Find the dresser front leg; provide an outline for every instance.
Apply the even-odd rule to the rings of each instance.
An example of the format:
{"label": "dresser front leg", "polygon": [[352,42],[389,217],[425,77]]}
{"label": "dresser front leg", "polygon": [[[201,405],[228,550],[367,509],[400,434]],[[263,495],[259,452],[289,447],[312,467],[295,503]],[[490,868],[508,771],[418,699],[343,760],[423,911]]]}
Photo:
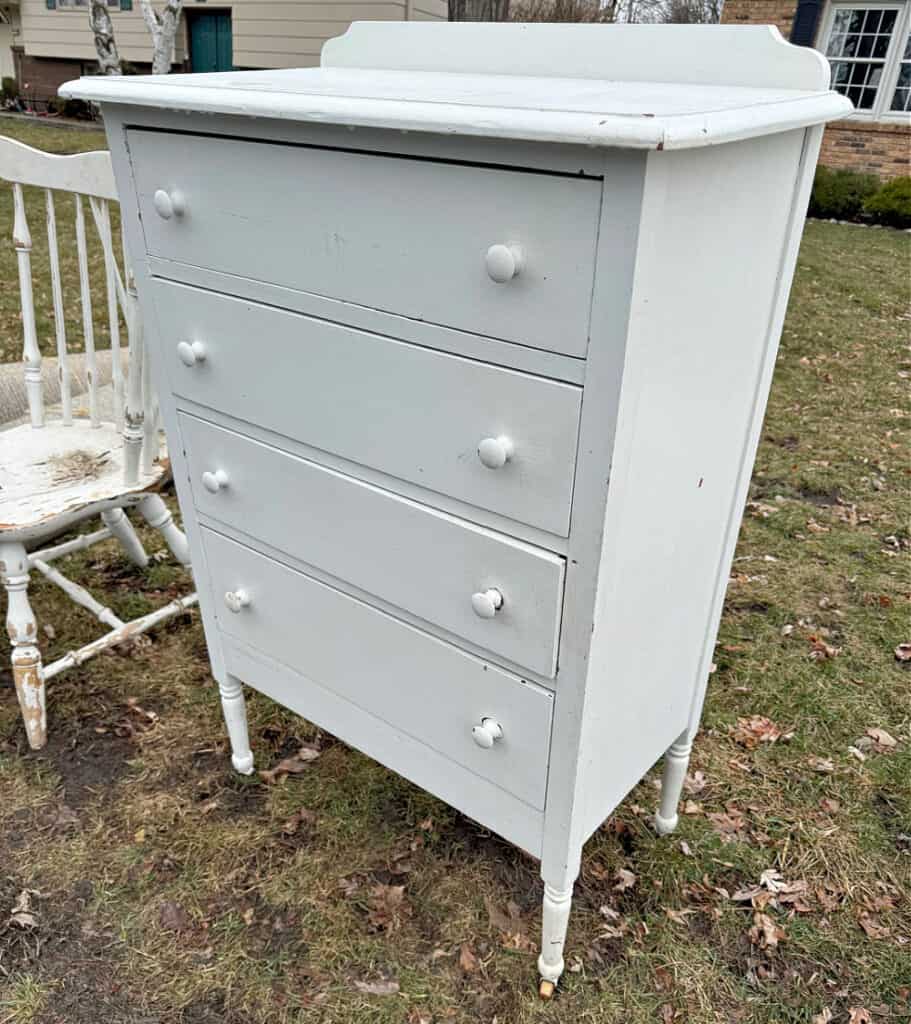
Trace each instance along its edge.
{"label": "dresser front leg", "polygon": [[539,974],[541,978],[539,992],[542,999],[550,999],[564,970],[564,961],[563,954],[571,906],[573,888],[559,889],[545,883],[542,923],[542,947],[538,962]]}
{"label": "dresser front leg", "polygon": [[241,680],[228,674],[219,685],[223,713],[232,749],[232,765],[237,772],[246,775],[252,774],[254,761],[249,742],[246,709]]}
{"label": "dresser front leg", "polygon": [[659,809],[655,817],[655,828],[659,835],[667,835],[674,831],[679,821],[677,811],[689,763],[692,746],[690,735],[687,731],[679,737],[665,754],[665,767],[662,783]]}

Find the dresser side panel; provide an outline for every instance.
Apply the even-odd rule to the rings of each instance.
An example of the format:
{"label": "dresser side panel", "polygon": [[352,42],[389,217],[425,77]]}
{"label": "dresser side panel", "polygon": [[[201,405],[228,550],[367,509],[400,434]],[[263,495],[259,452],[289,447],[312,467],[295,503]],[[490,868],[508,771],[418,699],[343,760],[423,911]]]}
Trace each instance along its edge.
{"label": "dresser side panel", "polygon": [[686,726],[718,586],[726,585],[727,567],[720,581],[717,572],[769,346],[778,344],[770,326],[789,238],[794,195],[799,182],[805,132],[799,131],[687,153],[652,154],[649,158],[622,392],[610,483],[581,740],[578,809],[584,837],[591,833]]}

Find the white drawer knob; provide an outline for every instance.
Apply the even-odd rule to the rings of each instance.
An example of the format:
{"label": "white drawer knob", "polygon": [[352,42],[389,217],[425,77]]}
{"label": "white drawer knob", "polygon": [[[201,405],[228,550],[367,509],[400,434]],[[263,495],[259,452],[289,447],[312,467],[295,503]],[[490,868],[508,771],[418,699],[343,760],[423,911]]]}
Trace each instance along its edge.
{"label": "white drawer knob", "polygon": [[168,192],[162,189],[157,189],[153,197],[153,204],[158,215],[165,220],[169,220],[173,216],[181,217],[185,211],[185,201],[183,195],[177,191]]}
{"label": "white drawer knob", "polygon": [[481,592],[477,592],[472,595],[471,602],[473,611],[480,617],[486,619],[492,619],[502,607],[504,601],[502,593],[494,588]]}
{"label": "white drawer knob", "polygon": [[207,471],[202,474],[202,483],[206,490],[213,494],[217,494],[221,490],[227,487],[229,481],[227,473],[223,469],[219,469],[213,472]]}
{"label": "white drawer knob", "polygon": [[524,266],[524,251],[518,244],[511,243],[509,244],[495,244],[488,249],[485,258],[485,264],[488,275],[495,283],[506,283],[520,274]]}
{"label": "white drawer knob", "polygon": [[225,603],[229,610],[234,613],[238,613],[244,608],[250,605],[250,598],[247,592],[241,588],[236,590],[226,592],[224,597]]}
{"label": "white drawer knob", "polygon": [[183,341],[177,344],[177,353],[182,363],[188,367],[194,367],[197,363],[205,361],[207,354],[206,346],[202,342],[198,341],[191,342]]}
{"label": "white drawer knob", "polygon": [[495,742],[503,737],[503,731],[497,720],[487,717],[483,717],[480,724],[472,727],[472,736],[476,744],[484,749],[488,749],[492,748]]}
{"label": "white drawer knob", "polygon": [[499,469],[510,460],[514,453],[514,445],[511,439],[504,436],[484,438],[478,445],[478,456],[482,464],[489,469]]}

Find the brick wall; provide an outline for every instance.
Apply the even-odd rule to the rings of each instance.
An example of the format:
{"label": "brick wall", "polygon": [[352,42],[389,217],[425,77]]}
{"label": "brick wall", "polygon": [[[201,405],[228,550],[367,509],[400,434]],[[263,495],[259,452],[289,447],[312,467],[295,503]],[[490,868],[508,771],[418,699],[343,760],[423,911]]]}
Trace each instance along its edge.
{"label": "brick wall", "polygon": [[[847,120],[830,124],[825,131],[819,163],[827,167],[840,168],[874,174],[885,180],[911,174],[911,126],[896,124]],[[728,24],[772,24],[777,26],[785,38],[789,38],[796,7],[794,0],[725,0],[721,21]]]}
{"label": "brick wall", "polygon": [[23,97],[43,101],[54,98],[60,85],[80,76],[82,72],[83,62],[79,60],[74,60],[47,58],[38,58],[22,53],[19,57],[17,71],[18,84]]}
{"label": "brick wall", "polygon": [[888,179],[911,174],[911,127],[906,125],[853,121],[841,121],[830,124],[825,131],[819,162],[827,167],[842,168],[874,174],[883,179]]}
{"label": "brick wall", "polygon": [[796,8],[796,0],[735,0],[726,0],[722,9],[721,24],[771,24],[777,26],[785,39],[789,39]]}

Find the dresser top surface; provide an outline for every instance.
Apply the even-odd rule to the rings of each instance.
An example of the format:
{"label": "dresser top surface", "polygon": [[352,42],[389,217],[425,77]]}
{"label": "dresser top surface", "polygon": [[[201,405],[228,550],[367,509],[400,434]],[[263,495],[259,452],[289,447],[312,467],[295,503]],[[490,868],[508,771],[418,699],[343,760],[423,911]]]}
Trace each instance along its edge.
{"label": "dresser top surface", "polygon": [[816,51],[787,45],[775,29],[766,27],[377,23],[355,23],[346,34],[325,44],[320,68],[166,76],[88,77],[62,86],[60,95],[108,103],[186,111],[297,120],[304,122],[643,149],[691,148],[797,128],[843,116],[852,108],[846,99],[828,89],[828,65]]}

